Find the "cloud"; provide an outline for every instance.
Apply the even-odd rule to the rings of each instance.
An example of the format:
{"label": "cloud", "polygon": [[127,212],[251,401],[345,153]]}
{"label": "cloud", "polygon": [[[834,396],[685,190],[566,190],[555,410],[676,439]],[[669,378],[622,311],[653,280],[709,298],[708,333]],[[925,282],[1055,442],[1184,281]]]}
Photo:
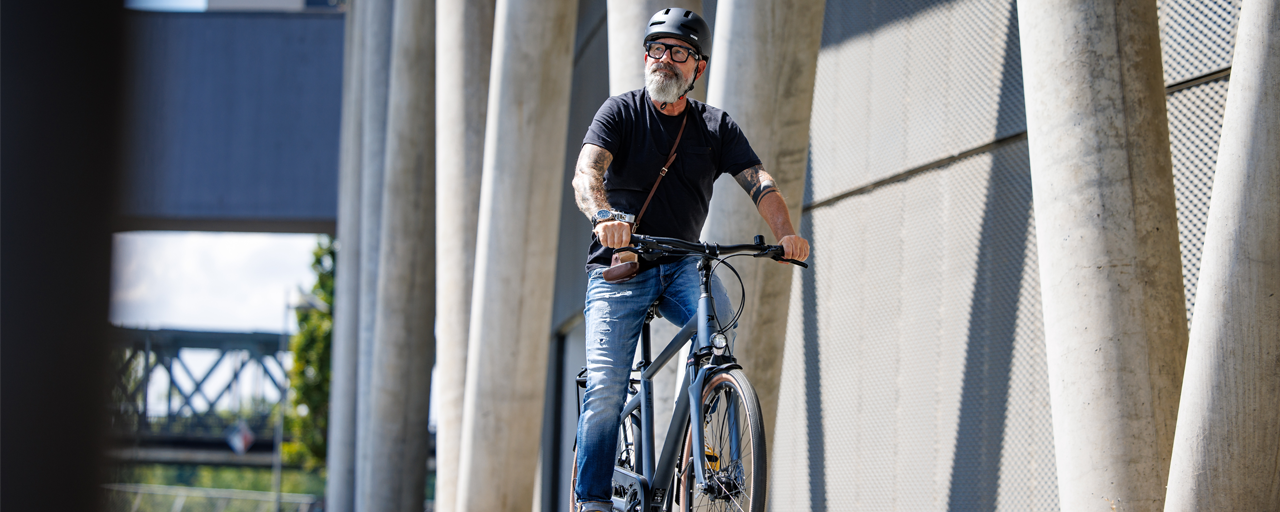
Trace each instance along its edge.
{"label": "cloud", "polygon": [[[130,232],[115,235],[110,320],[113,324],[145,328],[171,328],[241,332],[254,331],[277,332],[285,325],[285,306],[288,294],[300,286],[307,290],[316,282],[310,266],[317,235],[291,234],[181,232]],[[290,320],[289,330],[296,328]]]}

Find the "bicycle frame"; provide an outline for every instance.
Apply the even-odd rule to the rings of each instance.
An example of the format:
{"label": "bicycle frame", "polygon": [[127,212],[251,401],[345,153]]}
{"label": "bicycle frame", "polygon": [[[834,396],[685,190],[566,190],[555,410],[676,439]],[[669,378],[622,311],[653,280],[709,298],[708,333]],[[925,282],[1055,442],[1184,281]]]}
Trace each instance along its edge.
{"label": "bicycle frame", "polygon": [[[640,490],[642,510],[649,511],[654,506],[663,506],[669,502],[671,487],[675,487],[674,470],[680,443],[686,432],[680,427],[686,417],[692,430],[691,451],[697,484],[701,489],[707,482],[703,469],[706,462],[705,450],[692,448],[703,446],[703,413],[701,399],[702,388],[708,376],[715,372],[739,367],[730,356],[727,364],[713,365],[703,364],[712,349],[711,333],[719,330],[720,326],[714,315],[714,299],[711,294],[711,257],[703,256],[698,266],[700,277],[700,293],[696,316],[688,321],[657,357],[651,360],[650,323],[654,316],[652,309],[647,316],[642,329],[640,344],[641,359],[637,366],[641,373],[638,392],[629,399],[622,410],[620,420],[626,422],[639,408],[640,414],[640,432],[635,439],[636,466],[642,470],[642,474],[635,474],[615,466],[615,480],[636,482]],[[653,378],[683,347],[697,333],[686,364],[686,371],[679,389],[688,391],[679,394],[663,446],[661,457],[654,461]],[[740,441],[734,427],[730,444],[733,457],[737,459]],[[658,486],[650,486],[656,481]]]}

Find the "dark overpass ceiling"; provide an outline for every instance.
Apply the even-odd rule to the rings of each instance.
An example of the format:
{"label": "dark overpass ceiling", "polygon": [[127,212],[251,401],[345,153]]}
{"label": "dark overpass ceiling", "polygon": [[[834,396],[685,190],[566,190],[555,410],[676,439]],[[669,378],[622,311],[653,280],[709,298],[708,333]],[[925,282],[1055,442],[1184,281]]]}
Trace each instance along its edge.
{"label": "dark overpass ceiling", "polygon": [[333,232],[336,220],[339,128],[344,25],[342,13],[167,13],[130,11],[127,17],[130,59],[126,97],[125,158],[122,185],[120,230],[152,229],[216,231]]}

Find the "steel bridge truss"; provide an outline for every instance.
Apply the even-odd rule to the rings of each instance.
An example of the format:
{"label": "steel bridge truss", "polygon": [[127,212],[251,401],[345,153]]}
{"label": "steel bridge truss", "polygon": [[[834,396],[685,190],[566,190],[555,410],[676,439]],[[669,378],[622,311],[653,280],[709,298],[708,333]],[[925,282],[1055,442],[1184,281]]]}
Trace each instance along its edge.
{"label": "steel bridge truss", "polygon": [[[236,391],[247,384],[247,368],[257,366],[265,380],[262,391],[269,385],[281,398],[288,392],[287,374],[281,359],[285,344],[282,335],[273,333],[236,333],[116,328],[116,366],[113,372],[113,432],[123,445],[138,447],[160,447],[228,451],[227,438],[230,431],[244,422],[257,439],[249,449],[269,450],[274,441],[273,416],[275,401],[268,402],[262,392],[251,395],[249,407],[236,410],[218,407],[218,403],[230,400]],[[163,416],[149,409],[149,393],[153,379],[166,378],[168,392]],[[204,349],[216,351],[215,362],[202,372],[194,371],[190,360],[184,360],[184,349]],[[209,378],[225,366],[230,368],[231,378],[218,387]]]}

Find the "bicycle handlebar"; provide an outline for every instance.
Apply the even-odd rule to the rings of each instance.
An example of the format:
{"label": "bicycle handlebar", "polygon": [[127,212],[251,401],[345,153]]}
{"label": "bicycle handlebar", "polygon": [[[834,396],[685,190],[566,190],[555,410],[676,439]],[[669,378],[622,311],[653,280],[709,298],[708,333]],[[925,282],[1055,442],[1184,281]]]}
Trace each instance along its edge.
{"label": "bicycle handlebar", "polygon": [[757,258],[768,257],[774,260],[788,263],[808,269],[808,265],[802,261],[784,258],[785,248],[779,245],[764,245],[762,236],[756,235],[754,243],[748,244],[725,245],[701,243],[694,243],[674,238],[656,237],[632,234],[631,239],[632,247],[626,247],[617,250],[624,252],[634,252],[643,256],[647,259],[652,259],[673,253],[696,253],[713,258],[738,253],[756,251],[752,256]]}

